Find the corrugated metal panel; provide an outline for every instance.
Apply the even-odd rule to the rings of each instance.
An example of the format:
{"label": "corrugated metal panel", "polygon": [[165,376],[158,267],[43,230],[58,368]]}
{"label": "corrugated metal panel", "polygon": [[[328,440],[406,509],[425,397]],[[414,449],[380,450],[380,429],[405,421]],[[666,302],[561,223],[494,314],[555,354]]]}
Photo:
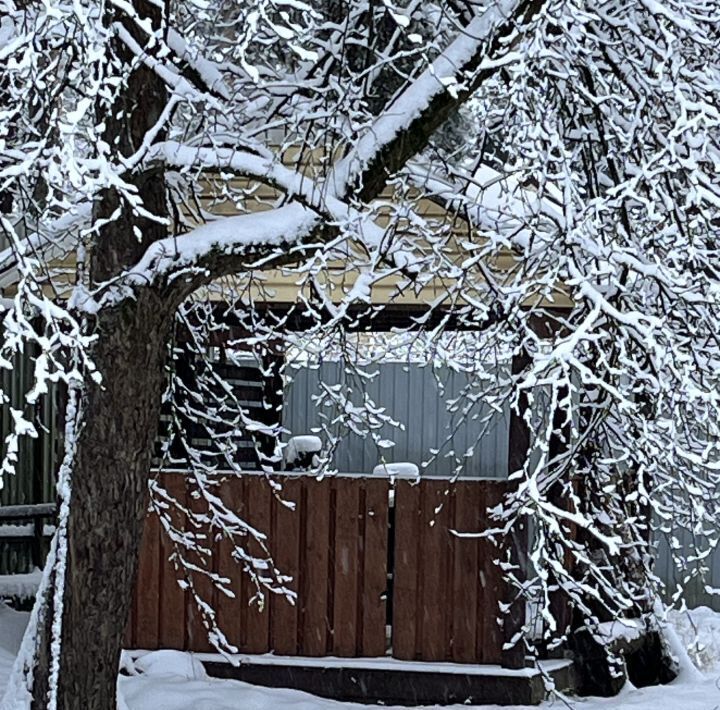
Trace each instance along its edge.
{"label": "corrugated metal panel", "polygon": [[[686,584],[684,599],[689,607],[708,606],[720,612],[720,596],[708,593],[705,589],[706,585],[716,589],[720,588],[720,548],[713,553],[702,565],[708,568],[708,572],[704,580],[697,576]],[[672,558],[668,537],[664,535],[658,535],[655,564],[655,573],[666,585],[665,597],[668,602],[680,581],[686,572],[677,570]],[[691,533],[686,530],[676,530],[672,533],[677,539],[680,545],[680,554],[684,557],[692,555],[694,550],[704,548],[704,543],[697,545]]]}
{"label": "corrugated metal panel", "polygon": [[[401,363],[384,363],[376,367],[377,375],[363,386],[337,362],[326,362],[315,368],[291,369],[292,383],[287,385],[283,415],[283,425],[297,435],[311,433],[325,425],[326,431],[319,432],[322,439],[328,442],[333,435],[341,437],[333,458],[337,470],[369,472],[385,457],[386,462],[410,461],[420,466],[429,460],[433,449],[441,449],[439,457],[427,466],[427,473],[451,475],[455,465],[453,458],[460,458],[472,446],[473,452],[463,466],[462,476],[506,477],[509,415],[493,415],[489,429],[479,442],[475,442],[481,429],[478,421],[459,422],[460,414],[449,411],[448,402],[457,396],[468,383],[467,376],[447,368],[434,370]],[[359,404],[363,391],[378,405],[383,406],[391,417],[405,425],[404,431],[389,425],[383,425],[377,432],[381,438],[395,441],[395,446],[390,449],[378,449],[372,438],[341,430],[336,424],[330,424],[337,414],[333,408],[318,409],[312,397],[319,393],[321,385],[351,384],[354,390],[352,401]],[[491,415],[491,410],[477,406],[469,415],[477,414],[482,419]],[[444,393],[439,392],[438,380],[444,384]]]}

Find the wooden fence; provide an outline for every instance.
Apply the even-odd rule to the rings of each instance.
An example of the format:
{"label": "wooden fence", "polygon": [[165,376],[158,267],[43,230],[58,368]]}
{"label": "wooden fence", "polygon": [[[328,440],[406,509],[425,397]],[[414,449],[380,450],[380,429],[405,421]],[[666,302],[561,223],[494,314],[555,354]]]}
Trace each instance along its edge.
{"label": "wooden fence", "polygon": [[25,412],[25,416],[30,416],[38,432],[38,437],[20,437],[15,475],[2,475],[0,491],[0,528],[0,575],[27,573],[43,564],[54,515],[50,512],[45,516],[49,524],[44,527],[39,515],[16,516],[12,509],[21,506],[55,503],[54,473],[62,456],[62,447],[56,425],[58,411],[62,409],[63,391],[61,385],[51,386],[48,395],[40,398],[34,411],[29,415],[24,400],[26,393],[34,387],[34,359],[39,351],[35,345],[26,343],[24,352],[15,354],[12,359],[13,368],[0,370],[0,389],[9,399],[0,409],[0,441],[4,441],[14,425],[11,410],[16,409]]}
{"label": "wooden fence", "polygon": [[[268,533],[268,546],[278,569],[294,578],[291,585],[298,595],[296,606],[273,594],[262,612],[249,603],[251,584],[230,558],[230,544],[221,540],[212,542],[213,570],[233,579],[234,600],[206,586],[198,591],[213,602],[221,629],[241,653],[273,653],[281,655],[362,657],[392,655],[401,659],[519,665],[502,652],[503,642],[512,633],[498,622],[500,603],[508,603],[510,594],[494,561],[499,553],[487,540],[456,535],[453,531],[478,532],[488,527],[486,508],[498,503],[507,488],[507,482],[477,479],[453,482],[435,479],[396,482],[394,511],[388,503],[393,485],[385,478],[337,475],[320,480],[304,475],[279,476],[283,499],[296,502],[293,512],[278,499],[262,475],[247,475],[224,480],[219,493],[249,524]],[[154,515],[148,516],[132,613],[125,640],[127,647],[148,649],[173,648],[200,652],[213,651],[192,597],[177,584],[175,567],[167,561],[172,551]],[[164,474],[162,484],[180,501],[193,505],[183,474]],[[387,645],[386,622],[392,627],[391,646]],[[388,593],[392,593],[391,618],[387,618]]]}

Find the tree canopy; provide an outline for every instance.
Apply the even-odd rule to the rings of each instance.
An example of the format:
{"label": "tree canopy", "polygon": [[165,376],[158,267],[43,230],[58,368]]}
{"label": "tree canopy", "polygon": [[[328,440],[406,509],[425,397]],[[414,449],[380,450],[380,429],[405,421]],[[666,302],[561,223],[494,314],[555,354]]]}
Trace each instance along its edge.
{"label": "tree canopy", "polygon": [[[496,512],[498,536],[532,521],[531,558],[517,582],[520,594],[540,601],[547,635],[561,635],[550,602],[560,592],[592,623],[650,612],[661,585],[654,572],[651,524],[668,537],[681,575],[700,574],[717,538],[720,404],[719,152],[720,8],[716,0],[476,0],[305,3],[300,0],[36,3],[30,0],[0,0],[0,223],[7,246],[0,256],[0,279],[6,294],[0,367],[11,368],[13,353],[35,346],[34,380],[5,443],[3,473],[13,475],[20,437],[37,436],[35,407],[59,382],[68,388],[64,462],[58,474],[61,513],[46,580],[55,593],[53,615],[62,618],[65,552],[72,544],[71,510],[96,488],[83,486],[83,450],[103,416],[93,392],[112,391],[112,358],[140,381],[153,367],[163,395],[138,406],[152,430],[163,398],[171,409],[170,434],[160,464],[188,467],[219,531],[236,542],[241,568],[253,575],[259,589],[284,590],[282,572],[242,554],[250,529],[206,484],[212,471],[240,469],[234,454],[239,438],[253,436],[261,465],[270,472],[282,458],[282,428],[271,417],[258,422],[232,394],[210,352],[221,334],[231,359],[254,353],[266,367],[273,352],[334,348],[353,370],[357,389],[390,348],[402,347],[429,365],[440,362],[470,374],[456,408],[464,416],[509,406],[524,418],[528,436],[514,472],[515,491]],[[333,404],[343,425],[372,434],[384,417],[373,401],[353,402],[353,392],[327,389],[318,396]],[[412,302],[412,318],[358,360],[351,331],[371,327],[389,307]],[[182,575],[213,575],[181,562],[195,543],[173,529],[167,494],[146,476],[132,496],[150,488],[151,503],[176,543]],[[158,356],[136,360],[148,317],[157,317]],[[197,451],[182,427],[188,419],[205,430],[213,446]],[[293,298],[277,309],[273,278],[294,284]],[[218,648],[229,651],[207,603],[206,623]],[[697,549],[689,557],[675,541],[679,528],[694,537]],[[189,379],[176,367],[184,350],[199,363]],[[332,441],[317,465],[332,470]],[[156,429],[136,441],[138,450],[153,440]],[[461,471],[466,452],[454,452]],[[148,451],[136,460],[149,469]]]}

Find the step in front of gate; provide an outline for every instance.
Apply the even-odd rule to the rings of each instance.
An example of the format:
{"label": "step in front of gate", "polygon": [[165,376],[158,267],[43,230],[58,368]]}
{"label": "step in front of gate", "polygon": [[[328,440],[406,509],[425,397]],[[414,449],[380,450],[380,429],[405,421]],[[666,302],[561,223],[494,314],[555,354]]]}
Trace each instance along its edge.
{"label": "step in front of gate", "polygon": [[493,665],[472,665],[400,661],[393,659],[357,659],[282,657],[270,655],[241,656],[237,666],[210,654],[197,654],[211,677],[234,679],[261,686],[296,689],[327,698],[348,702],[409,706],[466,704],[525,705],[539,704],[547,697],[546,678],[551,679],[556,690],[570,693],[574,688],[574,676],[571,660],[542,661],[542,667],[511,670]]}

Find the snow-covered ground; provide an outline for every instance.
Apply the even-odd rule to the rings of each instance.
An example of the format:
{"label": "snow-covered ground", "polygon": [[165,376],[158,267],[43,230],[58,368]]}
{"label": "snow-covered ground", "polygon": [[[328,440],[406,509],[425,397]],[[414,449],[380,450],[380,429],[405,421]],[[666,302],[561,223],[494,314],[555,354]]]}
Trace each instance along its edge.
{"label": "snow-covered ground", "polygon": [[[132,664],[133,675],[119,677],[118,710],[350,710],[361,710],[368,707],[326,700],[299,691],[261,688],[237,681],[210,679],[206,675],[201,664],[192,655],[171,651],[160,651],[147,654]],[[720,706],[720,614],[704,607],[685,613],[673,613],[670,618],[672,628],[699,670],[686,666],[679,679],[670,685],[643,689],[627,688],[616,698],[552,699],[540,706],[541,710],[559,710],[569,707],[585,710],[718,710]],[[11,610],[0,603],[0,696],[4,690],[28,614]],[[495,710],[496,706],[476,706],[476,710]],[[467,710],[469,705],[455,706],[455,710]],[[514,710],[528,710],[524,707],[514,706]]]}
{"label": "snow-covered ground", "polygon": [[23,634],[29,617],[29,613],[15,611],[0,601],[0,700],[3,695],[15,657],[19,649]]}
{"label": "snow-covered ground", "polygon": [[[190,663],[166,657],[148,672],[138,676],[121,678],[119,684],[120,697],[119,710],[350,710],[363,710],[369,707],[322,699],[299,691],[262,688],[234,681],[208,679],[200,666],[191,667]],[[561,710],[572,707],[582,710],[713,710],[720,707],[720,690],[717,685],[718,674],[709,674],[700,680],[675,682],[669,686],[643,689],[627,689],[618,697],[606,699],[553,699],[540,706],[540,710]],[[503,710],[530,710],[530,706],[506,706]],[[475,706],[476,710],[499,710],[499,706]],[[468,710],[468,705],[457,705],[447,710]]]}

